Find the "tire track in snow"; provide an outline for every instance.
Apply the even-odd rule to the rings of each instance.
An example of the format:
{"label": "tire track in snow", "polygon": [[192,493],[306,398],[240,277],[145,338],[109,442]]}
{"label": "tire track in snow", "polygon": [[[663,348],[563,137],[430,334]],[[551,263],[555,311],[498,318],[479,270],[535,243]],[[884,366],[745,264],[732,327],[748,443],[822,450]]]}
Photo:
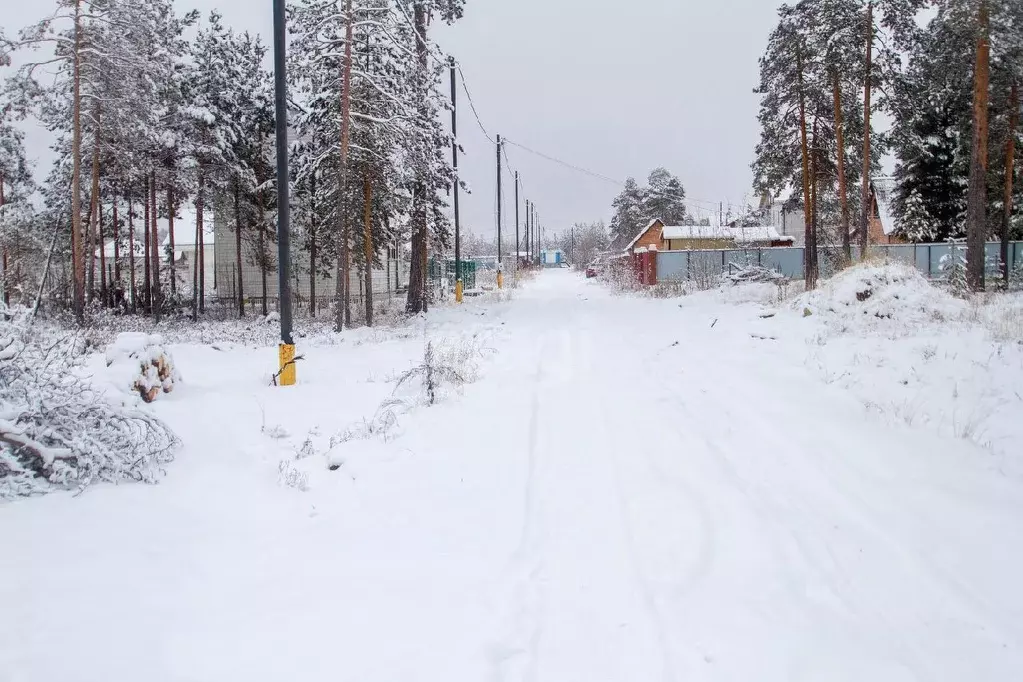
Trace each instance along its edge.
{"label": "tire track in snow", "polygon": [[542,570],[542,558],[539,540],[536,536],[537,517],[537,454],[539,446],[540,420],[540,388],[543,375],[547,344],[546,339],[537,344],[537,357],[529,404],[529,422],[527,431],[526,471],[522,499],[522,523],[519,540],[509,563],[508,571],[512,588],[504,606],[502,629],[506,630],[492,647],[490,656],[495,682],[536,682],[538,666],[538,651],[542,627],[539,581]]}

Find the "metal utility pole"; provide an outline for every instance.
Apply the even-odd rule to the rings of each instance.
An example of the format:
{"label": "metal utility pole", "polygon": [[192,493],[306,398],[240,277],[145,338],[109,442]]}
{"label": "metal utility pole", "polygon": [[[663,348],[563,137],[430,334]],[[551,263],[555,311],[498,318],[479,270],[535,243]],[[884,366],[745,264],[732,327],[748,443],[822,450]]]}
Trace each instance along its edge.
{"label": "metal utility pole", "polygon": [[456,301],[461,303],[463,298],[463,288],[461,258],[459,202],[458,154],[457,131],[456,71],[455,59],[450,57],[450,79],[452,110],[451,118],[452,132],[452,149],[453,167],[455,176],[453,192],[453,201],[455,236],[454,246],[455,250],[455,275],[456,279],[455,288]]}
{"label": "metal utility pole", "polygon": [[295,359],[295,348],[292,336],[292,304],[290,284],[290,211],[288,145],[286,66],[286,23],[285,0],[273,0],[276,137],[278,198],[278,259],[281,337],[279,352],[280,363],[279,382],[282,386],[292,385],[296,382]]}
{"label": "metal utility pole", "polygon": [[519,240],[520,236],[519,221],[519,175],[517,170],[515,173],[515,187],[514,191],[515,199],[515,224],[516,228],[515,251],[515,261],[516,273],[519,266],[519,256],[520,244]]}
{"label": "metal utility pole", "polygon": [[501,159],[502,143],[500,133],[496,137],[497,163],[497,257],[498,270],[497,277],[499,289],[503,287],[502,258],[502,168]]}

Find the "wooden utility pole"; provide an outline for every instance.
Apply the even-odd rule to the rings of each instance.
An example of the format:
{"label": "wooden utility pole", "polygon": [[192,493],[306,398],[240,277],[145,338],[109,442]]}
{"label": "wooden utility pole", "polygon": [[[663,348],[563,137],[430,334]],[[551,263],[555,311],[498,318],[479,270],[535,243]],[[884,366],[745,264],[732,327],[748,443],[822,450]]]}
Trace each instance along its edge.
{"label": "wooden utility pole", "polygon": [[967,205],[967,284],[972,291],[982,291],[985,285],[984,276],[987,209],[988,131],[988,117],[990,66],[989,13],[988,0],[979,0],[977,24],[973,103],[973,129],[972,148]]}
{"label": "wooden utility pole", "polygon": [[1013,209],[1013,184],[1015,169],[1014,163],[1020,104],[1018,85],[1018,80],[1014,78],[1011,86],[1009,127],[1006,144],[1005,163],[1005,180],[1001,242],[1001,258],[1003,265],[1003,275],[1004,283],[1007,289],[1009,283],[1011,266],[1009,254],[1009,245],[1011,221]]}
{"label": "wooden utility pole", "polygon": [[345,47],[344,51],[341,110],[341,151],[342,212],[337,249],[338,256],[335,313],[335,331],[341,331],[345,323],[345,302],[349,282],[345,281],[349,274],[346,259],[349,255],[348,244],[348,218],[347,214],[348,162],[350,139],[351,87],[353,29],[354,19],[352,11],[352,0],[346,0],[345,31]]}
{"label": "wooden utility pole", "polygon": [[872,86],[874,25],[873,20],[873,0],[868,0],[867,6],[865,31],[866,37],[866,52],[864,90],[864,133],[861,188],[860,225],[859,243],[861,251],[860,256],[861,260],[866,257],[869,239],[870,187],[872,162],[871,157],[871,102]]}
{"label": "wooden utility pole", "polygon": [[498,133],[496,137],[497,167],[497,252],[498,271],[500,272],[502,261],[502,171],[501,154],[502,146],[501,137]]}
{"label": "wooden utility pole", "polygon": [[514,193],[515,197],[515,224],[516,228],[515,251],[515,263],[516,273],[519,267],[520,259],[519,253],[520,251],[520,227],[519,204],[519,174],[517,170],[515,173],[515,189]]}
{"label": "wooden utility pole", "polygon": [[[454,58],[450,57],[450,84],[452,111],[451,116],[452,138],[452,159],[454,174],[453,198],[454,228],[455,232],[454,239],[456,289],[462,280],[461,248],[460,233],[459,187],[458,164],[457,115],[456,64]],[[459,289],[456,294],[462,295]]]}
{"label": "wooden utility pole", "polygon": [[802,179],[804,202],[804,276],[806,290],[813,290],[816,285],[813,270],[812,256],[810,247],[813,236],[812,215],[813,208],[810,187],[810,171],[804,86],[802,53],[800,48],[797,52],[797,79],[802,165]]}
{"label": "wooden utility pole", "polygon": [[81,163],[81,0],[75,0],[74,9],[73,87],[72,175],[71,184],[72,268],[74,281],[73,306],[76,319],[79,324],[84,323],[85,297],[85,278],[82,239],[81,190],[80,183]]}
{"label": "wooden utility pole", "polygon": [[844,263],[847,265],[851,262],[850,217],[846,181],[844,128],[843,119],[841,82],[838,69],[834,67],[832,71],[833,89],[834,114],[837,148],[837,168],[841,214],[841,225],[843,256]]}

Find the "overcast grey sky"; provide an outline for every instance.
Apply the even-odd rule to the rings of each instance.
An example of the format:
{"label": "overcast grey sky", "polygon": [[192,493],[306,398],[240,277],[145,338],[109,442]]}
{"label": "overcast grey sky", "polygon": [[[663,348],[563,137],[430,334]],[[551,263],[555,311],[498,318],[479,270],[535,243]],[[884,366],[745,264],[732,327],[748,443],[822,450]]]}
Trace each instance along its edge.
{"label": "overcast grey sky", "polygon": [[[682,179],[694,211],[708,211],[720,201],[738,204],[751,189],[750,161],[757,138],[757,61],[773,25],[779,0],[467,0],[465,18],[453,27],[434,28],[437,41],[460,61],[479,114],[491,135],[498,133],[533,149],[614,178],[643,177],[653,168],[662,164]],[[512,166],[522,174],[525,195],[536,202],[549,232],[562,231],[576,221],[608,220],[617,186],[562,168],[510,145],[506,150]],[[459,132],[466,154],[459,163],[474,193],[462,200],[464,225],[482,235],[494,232],[495,151],[479,130],[460,89]],[[177,0],[180,8],[219,9],[232,26],[270,36],[271,0]],[[51,0],[0,0],[5,29],[10,33],[35,18]],[[510,180],[506,190],[506,234],[515,233]],[[45,148],[45,138],[34,132],[31,143]]]}

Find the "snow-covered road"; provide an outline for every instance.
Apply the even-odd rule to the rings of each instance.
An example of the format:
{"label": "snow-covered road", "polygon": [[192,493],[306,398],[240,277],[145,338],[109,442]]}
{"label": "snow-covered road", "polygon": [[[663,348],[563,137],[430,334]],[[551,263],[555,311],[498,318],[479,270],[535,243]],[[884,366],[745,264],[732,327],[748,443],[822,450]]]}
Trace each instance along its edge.
{"label": "snow-covered road", "polygon": [[[57,495],[0,507],[0,680],[304,680],[494,682],[636,682],[681,680],[1008,680],[1023,672],[1023,482],[992,467],[987,453],[968,441],[884,424],[847,390],[825,382],[805,365],[806,344],[759,316],[759,308],[693,297],[670,301],[612,296],[600,285],[559,270],[543,274],[509,301],[439,314],[432,335],[475,329],[496,350],[465,394],[406,415],[393,436],[342,444],[342,468],[328,472],[318,456],[298,462],[311,475],[308,492],[276,484],[280,454],[368,415],[391,391],[383,376],[408,366],[423,345],[417,338],[310,348],[302,386],[290,396],[261,386],[252,369],[268,352],[175,348],[187,383],[157,410],[182,437],[186,447],[160,486],[98,487],[77,498]],[[267,438],[266,426],[278,424],[290,435]]]}

